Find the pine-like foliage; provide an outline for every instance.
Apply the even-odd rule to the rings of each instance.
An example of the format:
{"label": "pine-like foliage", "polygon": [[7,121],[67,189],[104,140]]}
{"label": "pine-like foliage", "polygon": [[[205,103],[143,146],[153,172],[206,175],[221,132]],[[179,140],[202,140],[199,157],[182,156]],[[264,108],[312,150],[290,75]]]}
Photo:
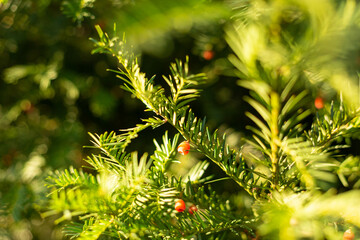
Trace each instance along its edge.
{"label": "pine-like foliage", "polygon": [[86,18],[94,18],[94,15],[88,10],[93,7],[95,0],[80,0],[82,1],[74,0],[64,0],[61,5],[61,9],[66,16],[72,19],[72,21],[76,22],[79,24]]}
{"label": "pine-like foliage", "polygon": [[[360,47],[355,44],[348,46],[349,41],[360,38],[359,6],[353,1],[336,3],[329,1],[266,1],[256,0],[233,2],[233,18],[227,30],[227,40],[234,53],[229,59],[236,69],[235,73],[241,79],[236,83],[250,92],[245,101],[254,109],[246,114],[255,124],[248,126],[250,136],[246,141],[247,148],[236,150],[228,145],[226,135],[208,127],[206,118],[198,118],[188,105],[200,95],[199,86],[207,80],[204,74],[191,74],[188,59],[171,64],[171,76],[163,76],[163,82],[155,77],[147,78],[140,68],[138,61],[124,39],[117,36],[116,29],[111,37],[96,26],[100,40],[93,40],[96,46],[93,53],[106,53],[116,57],[120,65],[118,70],[114,71],[122,81],[122,88],[144,103],[146,110],[152,112],[153,116],[143,120],[133,128],[99,135],[91,134],[94,146],[101,152],[88,158],[87,162],[95,172],[94,175],[75,170],[56,172],[48,178],[48,187],[54,191],[49,196],[49,214],[64,213],[60,220],[76,220],[65,227],[64,234],[81,239],[113,238],[128,239],[187,239],[192,238],[209,239],[233,237],[246,239],[252,237],[263,239],[339,239],[347,226],[360,227],[359,204],[359,158],[341,150],[351,147],[351,141],[358,137],[360,125],[359,104],[354,98],[358,97],[357,73],[347,55]],[[211,189],[203,175],[210,162],[217,165],[228,177],[246,191],[254,202],[250,211],[242,213]],[[146,127],[156,128],[164,124],[169,124],[179,133],[170,138],[166,131],[160,144],[154,139],[155,151],[152,155],[144,154],[140,158],[136,152],[127,153],[126,148]],[[203,161],[193,167],[186,177],[173,177],[168,170],[168,166],[177,162],[177,146],[180,135],[190,143],[192,151],[200,152],[209,162]],[[314,108],[312,102],[320,89],[331,89],[335,93],[331,103]],[[173,209],[176,199],[184,199],[188,206],[195,204],[198,209],[193,215],[187,212],[178,213]],[[345,190],[355,189],[344,193],[339,193],[334,189]],[[166,89],[157,82],[167,84]]]}

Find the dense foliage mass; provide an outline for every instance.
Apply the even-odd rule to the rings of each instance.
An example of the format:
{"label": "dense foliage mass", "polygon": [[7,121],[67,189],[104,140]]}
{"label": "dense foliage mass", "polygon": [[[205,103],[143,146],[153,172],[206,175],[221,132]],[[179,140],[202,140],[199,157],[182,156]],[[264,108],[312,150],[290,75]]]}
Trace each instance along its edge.
{"label": "dense foliage mass", "polygon": [[[359,70],[360,6],[354,1],[261,0],[215,1],[113,1],[107,17],[114,16],[114,25],[106,27],[101,20],[95,27],[98,37],[91,38],[94,56],[104,53],[116,60],[117,67],[113,67],[106,75],[109,79],[117,77],[122,89],[119,94],[131,104],[130,96],[143,103],[145,113],[141,113],[134,127],[119,126],[122,130],[108,128],[103,134],[89,133],[93,144],[81,169],[77,166],[62,170],[54,170],[46,179],[48,197],[27,201],[47,219],[56,216],[55,223],[62,227],[63,234],[71,238],[88,239],[314,239],[350,239],[359,236],[360,160],[358,151],[360,119]],[[39,66],[19,65],[6,68],[3,75],[6,82],[20,88],[17,82],[28,78],[38,85],[43,94],[34,94],[36,100],[22,97],[18,104],[18,115],[5,125],[19,129],[21,125],[11,123],[25,118],[21,112],[34,107],[33,102],[41,102],[45,99],[56,99],[57,93],[67,89],[64,102],[73,112],[81,111],[81,105],[77,105],[82,92],[72,81],[80,78],[54,75],[66,60],[60,51],[46,69],[46,74],[36,75]],[[47,153],[51,140],[37,145],[37,150],[23,155],[22,163],[5,168],[4,183],[19,181],[13,178],[21,168],[19,188],[29,189],[22,196],[46,192],[41,186],[41,171],[46,159],[64,158],[66,154],[57,151],[53,158]],[[103,6],[92,1],[62,1],[62,14],[79,25],[90,19],[95,19]],[[102,90],[93,112],[101,118],[116,118],[114,100],[104,101],[112,91]],[[8,200],[2,218],[20,222],[21,217],[14,218],[25,204]],[[150,58],[163,59],[177,56],[167,72]],[[11,12],[16,1],[7,1],[2,7]],[[187,48],[186,37],[192,38],[191,52],[182,51]],[[134,121],[129,112],[122,111],[118,119],[129,118]],[[63,144],[69,144],[75,133],[72,129]],[[2,196],[13,196],[22,190],[12,190]],[[7,225],[8,233],[4,232],[4,236],[10,236],[12,225]],[[55,164],[48,167],[59,168],[60,162],[53,160]],[[115,6],[121,8],[121,14],[114,13]],[[116,65],[109,58],[101,61]],[[6,110],[7,119],[12,116],[10,110]],[[92,91],[91,83],[85,89]]]}

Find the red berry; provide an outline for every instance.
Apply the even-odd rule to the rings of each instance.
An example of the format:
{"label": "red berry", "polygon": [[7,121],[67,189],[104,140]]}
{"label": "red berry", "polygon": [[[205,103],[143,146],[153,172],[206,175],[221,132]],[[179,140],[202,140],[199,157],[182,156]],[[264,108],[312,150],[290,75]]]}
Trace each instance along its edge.
{"label": "red berry", "polygon": [[195,205],[191,205],[193,206],[190,206],[189,211],[190,214],[193,214],[198,210],[196,206]]}
{"label": "red berry", "polygon": [[181,199],[178,199],[175,203],[175,210],[179,212],[183,212],[186,208],[185,202]]}
{"label": "red berry", "polygon": [[203,57],[204,59],[209,61],[209,60],[213,59],[214,55],[214,52],[210,50],[207,50],[203,52]]}
{"label": "red berry", "polygon": [[185,142],[180,143],[177,149],[179,153],[183,155],[187,155],[188,154],[190,149],[190,145],[188,141],[183,141]]}
{"label": "red berry", "polygon": [[343,240],[352,240],[356,237],[355,236],[352,230],[351,229],[347,229],[344,233],[343,238]]}
{"label": "red berry", "polygon": [[316,97],[316,98],[314,102],[315,108],[320,109],[322,109],[324,107],[324,103],[323,98],[319,97]]}

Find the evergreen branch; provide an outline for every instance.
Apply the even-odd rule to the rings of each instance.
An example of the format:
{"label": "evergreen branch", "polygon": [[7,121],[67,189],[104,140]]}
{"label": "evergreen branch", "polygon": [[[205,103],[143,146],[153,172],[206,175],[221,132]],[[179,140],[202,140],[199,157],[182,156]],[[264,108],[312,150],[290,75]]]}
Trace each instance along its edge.
{"label": "evergreen branch", "polygon": [[114,171],[120,172],[125,170],[124,166],[121,164],[123,164],[130,159],[130,154],[123,153],[122,155],[119,155],[119,159],[110,158],[102,155],[98,155],[92,154],[93,155],[87,157],[86,162],[90,165],[91,165],[93,169],[100,172],[105,170],[108,168]]}
{"label": "evergreen branch", "polygon": [[232,229],[238,229],[238,231],[245,230],[252,232],[251,228],[248,227],[253,221],[244,221],[243,219],[239,219],[235,220],[220,212],[211,210],[199,210],[194,213],[194,218],[178,218],[177,226],[181,229],[185,229],[187,230],[181,233],[186,236],[191,236],[195,234],[203,234],[207,235],[216,233]]}
{"label": "evergreen branch", "polygon": [[86,219],[81,223],[76,222],[72,222],[66,225],[65,226],[63,230],[64,235],[70,237],[70,239],[98,239],[103,235],[109,236],[115,238],[119,236],[113,232],[112,232],[108,230],[107,232],[107,228],[111,228],[111,225],[114,224],[114,218],[109,219],[102,217],[88,217],[88,219]]}
{"label": "evergreen branch", "polygon": [[[254,115],[249,113],[246,114],[257,124],[258,128],[248,127],[255,133],[253,145],[271,159],[273,178],[272,183],[276,186],[277,181],[283,185],[288,186],[296,182],[297,175],[289,161],[291,159],[294,161],[298,171],[301,173],[302,179],[310,189],[316,186],[315,179],[319,179],[331,182],[335,181],[334,174],[330,171],[335,169],[339,165],[334,160],[329,161],[328,155],[324,151],[325,148],[318,144],[314,147],[310,145],[310,142],[305,142],[295,137],[303,135],[302,131],[303,127],[301,123],[310,113],[310,110],[301,111],[303,100],[307,94],[306,90],[295,96],[290,96],[288,100],[286,98],[292,90],[293,81],[290,81],[285,87],[279,99],[273,92],[268,92],[267,101],[257,101],[250,98],[246,99],[255,109],[263,119],[261,120]],[[354,125],[350,126],[342,126],[332,132],[329,126],[333,126],[339,122],[338,117],[347,115],[341,111],[336,114],[337,119],[334,119],[334,114],[327,120],[317,121],[317,123],[322,125],[325,130],[317,130],[318,137],[312,129],[312,133],[311,141],[319,141],[320,137],[324,135],[324,140],[329,137],[329,145],[335,135],[339,134],[343,128],[354,130]],[[250,85],[250,89],[256,94],[252,96],[258,100],[260,99],[259,94],[263,94],[265,89],[269,91],[270,87],[256,89]],[[285,102],[281,108],[277,110],[273,106],[280,105],[280,100]],[[246,86],[245,82],[240,85]]]}
{"label": "evergreen branch", "polygon": [[[123,68],[119,69],[120,76],[126,76],[126,78],[120,77],[124,82],[125,87],[140,100],[144,103],[147,108],[175,127],[197,150],[201,152],[215,163],[228,175],[236,182],[251,194],[254,187],[259,188],[265,188],[264,184],[257,185],[260,178],[269,179],[266,175],[246,167],[244,160],[236,151],[230,150],[225,141],[225,135],[221,138],[218,137],[217,131],[210,135],[209,129],[205,126],[206,122],[196,118],[187,105],[182,102],[178,102],[182,99],[186,99],[186,104],[191,100],[198,96],[197,90],[189,89],[203,80],[203,75],[196,75],[192,77],[188,75],[188,63],[183,64],[179,62],[172,65],[172,77],[164,78],[170,87],[172,95],[171,99],[164,95],[164,89],[153,84],[153,79],[147,80],[144,74],[140,72],[136,59],[131,57],[128,59],[126,54],[119,55],[108,43],[110,41],[108,37],[102,41],[103,33],[99,30],[100,39],[110,52],[117,57]],[[118,44],[120,47],[125,44],[122,42]]]}
{"label": "evergreen branch", "polygon": [[[155,117],[150,118],[141,120],[146,124],[137,124],[136,127],[122,130],[120,130],[126,133],[121,134],[117,134],[113,132],[108,133],[106,132],[100,135],[89,133],[93,140],[92,142],[97,148],[101,149],[106,158],[102,158],[103,160],[112,162],[117,163],[121,168],[124,164],[127,158],[125,153],[124,155],[125,148],[130,144],[132,139],[135,139],[140,131],[142,131],[151,126],[153,129],[162,125],[165,121]],[[98,168],[94,166],[96,169]]]}
{"label": "evergreen branch", "polygon": [[185,63],[177,60],[176,63],[172,63],[170,68],[171,70],[172,76],[167,77],[163,76],[164,80],[166,81],[170,88],[172,96],[169,100],[172,101],[173,105],[178,109],[182,107],[192,101],[199,96],[199,89],[193,89],[190,87],[194,86],[199,85],[204,83],[207,77],[203,74],[190,75],[189,72],[188,62],[189,60],[187,56]]}
{"label": "evergreen branch", "polygon": [[143,119],[141,120],[146,123],[144,124],[137,124],[136,127],[122,130],[119,131],[127,132],[126,133],[118,135],[119,139],[118,138],[117,143],[119,143],[123,142],[123,143],[120,148],[124,151],[128,144],[130,144],[132,139],[135,139],[138,135],[139,132],[151,126],[152,128],[153,129],[154,129],[160,126],[165,123],[165,121],[156,117],[151,117],[153,118]]}
{"label": "evergreen branch", "polygon": [[[302,121],[310,114],[309,110],[301,111],[302,102],[308,92],[304,91],[295,96],[289,94],[294,90],[290,89],[294,86],[294,81],[289,81],[282,89],[278,95],[276,89],[272,89],[267,79],[262,79],[262,82],[255,81],[255,83],[249,84],[249,81],[238,81],[239,85],[249,88],[251,91],[252,98],[248,97],[244,99],[257,111],[260,118],[251,113],[247,112],[246,115],[256,124],[257,128],[250,126],[246,127],[254,133],[253,138],[256,141],[247,141],[254,146],[264,154],[264,159],[254,158],[267,166],[269,164],[265,162],[270,160],[272,177],[271,182],[272,188],[277,189],[282,185],[288,185],[284,181],[288,180],[292,183],[292,179],[287,179],[286,175],[281,174],[280,170],[284,164],[289,164],[282,159],[283,151],[282,146],[285,140],[293,135],[297,136],[302,134]],[[259,71],[264,71],[260,64],[256,64]],[[267,74],[263,73],[258,76],[263,77]],[[296,166],[301,167],[300,162]],[[299,113],[294,115],[294,112]]]}
{"label": "evergreen branch", "polygon": [[84,224],[83,230],[77,238],[77,239],[82,240],[95,240],[99,238],[106,230],[114,221],[113,219],[96,219],[92,218]]}
{"label": "evergreen branch", "polygon": [[[209,163],[204,162],[191,169],[185,181],[173,177],[169,179],[155,165],[152,169],[145,155],[138,160],[137,153],[132,153],[124,162],[123,168],[112,168],[112,163],[108,161],[103,161],[103,167],[98,169],[100,171],[93,186],[84,185],[81,181],[77,182],[75,180],[78,174],[71,172],[67,173],[67,179],[75,186],[71,188],[63,188],[64,183],[52,186],[59,189],[51,195],[50,207],[53,211],[46,213],[50,215],[60,211],[65,214],[56,221],[70,220],[73,216],[83,216],[79,218],[84,221],[82,225],[72,224],[65,229],[66,234],[73,237],[96,239],[101,236],[105,235],[128,238],[131,234],[135,234],[133,230],[135,225],[140,228],[136,234],[157,237],[172,236],[176,238],[189,234],[189,236],[197,231],[201,233],[211,234],[237,228],[245,228],[250,230],[249,223],[232,215],[229,206],[217,197],[216,193],[209,189],[206,192],[204,187],[195,187],[206,180],[200,179]],[[177,216],[172,214],[165,217],[159,213],[173,209],[173,202],[180,191],[184,200],[189,201],[203,209],[199,215],[192,217],[189,213]],[[163,159],[168,159],[174,154],[177,143],[178,134],[173,141],[169,141],[166,133],[163,138],[164,143],[160,145],[155,142],[157,149],[152,157],[153,161],[158,161],[159,155]],[[55,182],[57,177],[61,178],[65,173],[54,177]],[[176,216],[176,224],[170,219]],[[152,231],[155,223],[157,231]],[[102,216],[113,216],[110,219]],[[204,209],[211,209],[210,212]],[[165,163],[168,161],[159,161]]]}
{"label": "evergreen branch", "polygon": [[360,159],[358,156],[354,157],[355,156],[348,156],[339,166],[339,167],[336,172],[343,186],[348,187],[350,186],[350,183],[353,183],[353,188],[357,190],[360,186],[359,175],[360,177]]}
{"label": "evergreen branch", "polygon": [[[355,190],[334,195],[335,191],[330,191],[324,194],[316,191],[296,193],[286,192],[279,193],[274,191],[272,201],[260,203],[262,209],[259,213],[262,219],[258,228],[264,236],[270,237],[271,239],[278,238],[279,235],[294,239],[317,235],[321,239],[330,239],[333,237],[339,238],[343,236],[343,231],[335,231],[333,224],[334,220],[338,224],[342,222],[351,223],[356,226],[360,226],[359,217],[359,206],[358,201],[360,194],[359,190]],[[312,224],[317,221],[319,224]],[[319,222],[325,222],[325,225]]]}
{"label": "evergreen branch", "polygon": [[340,137],[344,137],[349,134],[360,131],[360,110],[352,111],[348,111],[345,106],[342,100],[338,103],[331,102],[330,111],[326,109],[323,115],[317,115],[316,119],[312,125],[310,130],[305,133],[307,137],[312,143],[313,145],[318,147],[324,149],[328,148],[332,142]]}
{"label": "evergreen branch", "polygon": [[261,173],[247,167],[245,161],[240,153],[230,149],[226,142],[226,137],[224,134],[221,139],[218,136],[216,130],[212,135],[206,125],[206,120],[197,119],[194,115],[190,109],[186,116],[182,117],[180,121],[173,125],[196,149],[215,163],[230,177],[252,195],[252,188],[267,188],[258,182],[260,178],[268,179],[268,177]]}
{"label": "evergreen branch", "polygon": [[151,157],[152,161],[153,159],[154,168],[157,168],[155,169],[164,173],[168,165],[172,162],[179,162],[175,158],[177,146],[178,139],[180,134],[176,134],[173,139],[173,141],[169,140],[168,136],[168,132],[166,131],[164,136],[163,137],[163,144],[159,145],[155,139],[154,138],[154,143],[156,147],[156,149],[154,153]]}
{"label": "evergreen branch", "polygon": [[52,215],[58,213],[63,213],[63,216],[57,219],[55,222],[58,223],[65,220],[71,220],[72,217],[86,214],[87,213],[98,213],[101,209],[103,210],[108,209],[109,206],[102,200],[104,199],[99,199],[97,195],[97,191],[91,191],[83,189],[77,189],[73,190],[63,190],[56,193],[51,194],[49,204],[52,210],[43,214],[45,216]]}
{"label": "evergreen branch", "polygon": [[[252,231],[250,227],[254,220],[253,218],[246,220],[238,216],[234,216],[228,204],[218,197],[216,193],[210,189],[206,189],[205,187],[195,188],[189,181],[185,190],[181,198],[187,201],[189,201],[197,206],[198,210],[191,215],[190,213],[183,213],[175,215],[176,221],[173,226],[176,228],[171,231],[165,230],[160,230],[164,228],[161,226],[157,236],[170,236],[173,238],[179,239],[184,237],[191,236],[197,233],[206,236],[211,235],[215,233],[232,229],[246,229],[251,232]],[[164,223],[164,219],[158,218],[160,219],[154,219],[158,225],[164,224],[166,227],[167,223]],[[210,191],[210,194],[205,193]]]}
{"label": "evergreen branch", "polygon": [[[274,6],[275,2],[268,2],[264,4],[262,9],[256,8],[257,1],[249,2],[247,6],[241,4],[238,20],[235,27],[227,31],[228,41],[236,55],[231,57],[232,64],[240,71],[238,75],[245,79],[252,79],[239,81],[240,85],[251,90],[252,98],[247,98],[248,103],[252,105],[262,119],[253,114],[247,114],[256,124],[258,128],[250,127],[254,134],[254,140],[251,144],[264,153],[264,160],[269,156],[273,166],[273,176],[279,175],[281,181],[287,181],[292,182],[296,177],[289,178],[289,174],[296,174],[289,160],[294,160],[298,169],[306,180],[308,185],[314,185],[311,175],[320,175],[325,179],[330,179],[334,176],[318,170],[326,165],[325,149],[330,150],[329,146],[334,140],[351,132],[357,131],[358,127],[352,124],[356,122],[357,114],[351,116],[354,120],[345,119],[346,114],[340,109],[336,111],[331,110],[332,114],[325,115],[324,119],[318,119],[309,133],[305,133],[312,142],[314,147],[296,138],[302,137],[304,128],[303,122],[310,115],[311,111],[302,109],[308,92],[304,91],[291,96],[295,92],[296,82],[307,76],[311,82],[315,80],[314,75],[321,76],[323,82],[328,76],[330,84],[334,85],[335,81],[333,77],[329,75],[328,66],[323,68],[324,62],[331,63],[337,54],[331,51],[335,45],[343,41],[329,43],[326,39],[334,35],[335,29],[341,29],[341,33],[347,35],[351,28],[347,28],[354,19],[348,18],[344,26],[338,26],[341,21],[335,22],[327,16],[327,20],[335,24],[329,28],[323,21],[319,22],[315,19],[323,19],[323,14],[313,10],[309,3],[303,3],[299,1],[295,1],[292,6],[300,15],[305,13],[311,15],[304,31],[320,34],[309,44],[307,39],[301,40],[305,34],[296,37],[300,40],[294,45],[294,35],[288,32],[287,25],[282,25],[282,17],[278,18],[268,17],[280,13],[284,10]],[[338,19],[344,17],[346,11],[336,11],[330,3],[326,3],[326,9],[332,10],[330,16],[336,12]],[[355,6],[349,3],[345,3],[350,15],[354,14]],[[273,35],[273,24],[280,27],[279,35]],[[347,83],[349,78],[345,70],[339,73]],[[332,161],[326,168],[331,171],[338,163]],[[290,140],[294,143],[292,150],[286,147]],[[319,32],[312,32],[315,28],[307,26],[318,26]],[[278,101],[272,96],[272,92],[278,94]],[[253,15],[249,16],[250,10],[259,11]],[[284,175],[275,173],[278,168]],[[279,103],[279,110],[273,107]],[[322,50],[327,56],[319,54]],[[347,91],[353,93],[355,88]],[[334,65],[339,66],[337,59]],[[295,152],[299,152],[300,156],[296,156]],[[277,182],[276,178],[273,178],[273,183]],[[336,86],[339,90],[345,88]],[[351,82],[346,85],[353,86]],[[262,16],[256,18],[250,16]],[[329,44],[324,47],[324,43]],[[271,58],[267,57],[270,53]],[[336,121],[343,118],[340,122]],[[281,164],[276,167],[277,163]]]}
{"label": "evergreen branch", "polygon": [[[84,185],[84,182],[80,181],[75,182],[71,181],[74,186],[70,189],[65,189],[65,187],[59,184],[54,186],[58,192],[56,194],[55,191],[51,194],[52,200],[50,204],[55,211],[70,211],[78,210],[82,214],[87,212],[96,213],[109,211],[111,212],[120,206],[130,206],[136,202],[139,197],[139,191],[138,187],[146,181],[146,173],[149,168],[149,163],[146,162],[147,156],[145,155],[140,158],[140,160],[137,159],[137,153],[133,153],[131,156],[132,161],[125,162],[124,169],[115,171],[112,172],[112,167],[104,167],[98,176],[98,180],[90,185]],[[67,179],[75,179],[79,176],[74,172],[69,173],[66,171],[62,174],[57,174],[61,180],[65,175]],[[115,199],[121,200],[114,204],[109,204]],[[59,182],[55,178],[54,181]]]}
{"label": "evergreen branch", "polygon": [[205,161],[201,161],[194,166],[185,174],[183,178],[185,179],[184,181],[185,183],[189,181],[190,182],[193,184],[197,184],[206,182],[207,181],[213,177],[211,176],[204,178],[202,178],[202,177],[209,165],[209,162]]}
{"label": "evergreen branch", "polygon": [[80,1],[72,0],[64,0],[61,5],[61,9],[66,16],[70,18],[75,22],[75,21],[79,24],[87,17],[91,18],[95,17],[89,11],[89,9],[93,7],[95,0],[84,0]]}
{"label": "evergreen branch", "polygon": [[[46,187],[51,188],[56,188],[57,192],[68,188],[75,189],[82,186],[89,188],[93,187],[97,185],[97,181],[92,175],[85,173],[81,171],[80,172],[72,167],[71,166],[69,170],[66,169],[62,172],[58,170],[57,170],[50,175],[47,179]],[[51,192],[50,195],[52,194]]]}
{"label": "evergreen branch", "polygon": [[292,159],[295,163],[299,172],[301,173],[301,179],[306,185],[310,189],[314,189],[316,186],[316,179],[330,182],[335,181],[333,172],[337,167],[338,163],[329,158],[329,154],[323,151],[319,148],[313,146],[309,141],[305,141],[301,139],[289,139],[282,142],[281,148],[288,157]]}
{"label": "evergreen branch", "polygon": [[275,190],[278,186],[279,178],[278,149],[278,142],[280,141],[279,136],[279,125],[278,127],[279,119],[280,103],[278,94],[275,92],[271,92],[270,97],[271,101],[271,116],[270,120],[271,138],[272,141],[270,142],[271,152],[271,157],[272,168],[271,170],[273,175],[272,186]]}

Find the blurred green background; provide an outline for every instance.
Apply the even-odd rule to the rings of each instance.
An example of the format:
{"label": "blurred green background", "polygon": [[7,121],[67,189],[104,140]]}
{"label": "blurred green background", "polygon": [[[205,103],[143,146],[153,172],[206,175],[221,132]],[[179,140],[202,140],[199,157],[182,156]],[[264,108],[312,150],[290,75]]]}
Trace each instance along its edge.
{"label": "blurred green background", "polygon": [[[86,146],[91,145],[88,132],[99,133],[132,127],[139,122],[139,118],[146,116],[141,103],[119,88],[119,79],[106,69],[116,69],[117,65],[116,60],[106,55],[90,54],[94,44],[88,38],[98,38],[94,26],[99,25],[106,32],[112,32],[113,24],[117,23],[117,29],[126,33],[127,38],[141,58],[142,71],[151,76],[156,74],[161,81],[160,76],[169,74],[169,64],[177,58],[184,60],[188,54],[192,73],[205,72],[209,79],[203,95],[192,107],[199,116],[207,115],[210,126],[217,127],[226,121],[227,126],[241,131],[247,123],[243,118],[242,89],[233,87],[236,79],[231,76],[230,65],[226,58],[230,51],[223,37],[223,28],[231,11],[220,1],[205,1],[185,0],[181,1],[89,0],[1,0],[0,5],[0,206],[0,239],[61,239],[62,235],[51,219],[43,219],[40,214],[41,208],[46,192],[43,181],[50,170],[67,168],[70,164],[78,168],[82,166],[82,160],[90,151]],[[166,129],[162,128],[154,132],[145,132],[142,138],[135,140],[129,149],[151,153],[154,149],[151,138],[160,136]],[[235,145],[239,139],[237,135],[234,139]]]}

